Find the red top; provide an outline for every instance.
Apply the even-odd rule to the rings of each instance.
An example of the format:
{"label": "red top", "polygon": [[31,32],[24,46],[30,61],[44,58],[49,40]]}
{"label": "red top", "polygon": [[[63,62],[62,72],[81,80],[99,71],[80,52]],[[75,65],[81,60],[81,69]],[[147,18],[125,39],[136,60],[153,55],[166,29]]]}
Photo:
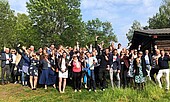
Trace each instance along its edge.
{"label": "red top", "polygon": [[77,62],[73,61],[73,72],[81,72],[81,64],[78,60]]}

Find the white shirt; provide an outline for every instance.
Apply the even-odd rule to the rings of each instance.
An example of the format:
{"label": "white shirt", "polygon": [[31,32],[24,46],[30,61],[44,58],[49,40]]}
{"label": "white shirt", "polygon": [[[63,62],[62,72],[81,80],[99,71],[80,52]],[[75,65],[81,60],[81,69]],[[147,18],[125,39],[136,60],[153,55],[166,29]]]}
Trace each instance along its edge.
{"label": "white shirt", "polygon": [[97,63],[97,59],[95,57],[91,57],[86,59],[86,63],[89,64],[90,68],[90,70],[94,70],[94,62]]}
{"label": "white shirt", "polygon": [[[9,59],[9,54],[4,54],[6,55],[6,59]],[[9,64],[10,63],[9,60],[6,60],[6,64]]]}
{"label": "white shirt", "polygon": [[113,56],[113,62],[115,62],[117,58],[117,56]]}
{"label": "white shirt", "polygon": [[149,56],[147,55],[145,55],[145,61],[147,65],[150,64],[149,60]]}
{"label": "white shirt", "polygon": [[16,55],[14,54],[12,54],[12,63],[15,64],[16,62]]}
{"label": "white shirt", "polygon": [[61,67],[62,70],[65,70],[66,68],[65,60],[66,59],[62,58]]}
{"label": "white shirt", "polygon": [[120,53],[122,50],[122,48],[118,48],[120,49],[117,49],[118,54],[120,55]]}

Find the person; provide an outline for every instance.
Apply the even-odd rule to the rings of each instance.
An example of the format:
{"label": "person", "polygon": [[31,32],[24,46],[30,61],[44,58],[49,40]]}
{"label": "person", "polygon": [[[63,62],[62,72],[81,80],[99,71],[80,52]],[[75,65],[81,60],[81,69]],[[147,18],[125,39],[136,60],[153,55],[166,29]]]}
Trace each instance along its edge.
{"label": "person", "polygon": [[157,78],[158,83],[160,88],[162,88],[161,78],[163,75],[164,74],[165,75],[166,85],[166,91],[170,90],[169,89],[169,66],[168,62],[170,59],[169,54],[169,52],[166,56],[164,50],[162,50],[161,53],[161,57],[158,58],[159,71],[156,78]]}
{"label": "person", "polygon": [[40,77],[39,84],[41,84],[45,85],[45,90],[46,90],[48,85],[53,85],[54,88],[56,88],[55,81],[54,71],[52,69],[53,64],[54,66],[54,61],[52,60],[48,60],[50,59],[48,54],[47,53],[44,55],[44,59],[40,61],[40,65],[42,66],[42,72]]}
{"label": "person", "polygon": [[151,60],[152,58],[150,52],[149,54],[149,50],[145,50],[145,54],[144,55],[146,66],[149,79],[150,80],[151,80],[150,73],[152,62],[151,64],[152,61]]}
{"label": "person", "polygon": [[11,68],[11,74],[12,82],[13,84],[16,80],[16,75],[17,71],[16,66],[16,50],[15,49],[11,49],[12,60],[10,68]]}
{"label": "person", "polygon": [[109,66],[109,58],[110,54],[109,53],[109,49],[105,49],[105,52],[101,53],[103,54],[98,57],[98,58],[100,61],[99,69],[99,73],[97,74],[99,74],[100,86],[101,90],[104,91],[105,91],[106,85],[106,79],[107,69]]}
{"label": "person", "polygon": [[158,60],[161,55],[160,54],[160,50],[158,49],[155,50],[155,55],[152,56],[152,65],[150,73],[151,80],[156,84],[156,78],[154,76],[156,73],[156,77],[159,71],[159,69]]}
{"label": "person", "polygon": [[23,51],[21,52],[18,44],[17,51],[22,57],[21,59],[22,61],[22,76],[21,74],[22,78],[22,84],[23,86],[27,86],[28,84],[28,78],[29,72],[28,74],[28,69],[30,66],[30,50],[29,49],[25,49],[27,48],[23,46],[21,50]]}
{"label": "person", "polygon": [[128,76],[129,82],[128,83],[130,87],[134,87],[134,63],[133,65],[134,61],[134,58],[132,53],[129,57],[129,69],[127,73],[127,78]]}
{"label": "person", "polygon": [[[68,77],[68,70],[69,60],[67,58],[67,54],[64,52],[61,57],[61,58],[58,59],[58,63],[59,73],[59,91],[60,93],[64,93],[65,91],[66,84],[66,80]],[[63,90],[61,87],[63,86]],[[63,85],[62,84],[63,81]]]}
{"label": "person", "polygon": [[86,58],[84,51],[80,53],[80,58],[79,59],[81,63],[82,68],[82,72],[81,83],[81,88],[84,84],[84,88],[87,88],[87,73],[88,69],[86,67],[86,63],[85,56]]}
{"label": "person", "polygon": [[96,93],[96,88],[95,77],[94,70],[94,66],[97,62],[97,60],[94,56],[93,58],[92,56],[89,51],[88,53],[87,51],[86,56],[87,56],[86,63],[88,70],[88,75],[87,73],[88,77],[87,76],[88,80],[88,84],[89,90],[90,92],[93,86],[94,93],[95,91]]}
{"label": "person", "polygon": [[117,49],[117,50],[119,57],[122,50],[121,45],[121,44],[119,42]]}
{"label": "person", "polygon": [[129,57],[126,55],[125,54],[122,50],[120,53],[120,61],[121,67],[120,74],[121,78],[120,76],[121,82],[121,83],[123,86],[123,88],[126,88],[128,83],[127,82],[127,73],[129,69],[128,70],[129,66]]}
{"label": "person", "polygon": [[38,78],[38,71],[39,65],[39,61],[35,53],[32,53],[32,57],[31,62],[29,69],[29,77],[30,75],[29,79],[30,77],[30,82],[31,88],[32,90],[36,90]]}
{"label": "person", "polygon": [[78,92],[77,91],[81,92],[81,72],[82,68],[81,67],[81,63],[78,59],[78,58],[77,54],[74,54],[73,57],[73,61],[71,63],[73,74],[73,82],[74,88],[74,92]]}
{"label": "person", "polygon": [[110,74],[110,77],[112,88],[114,87],[114,83],[113,85],[114,81],[113,83],[114,80],[112,79],[116,78],[116,85],[119,89],[120,87],[120,71],[121,69],[120,58],[118,54],[117,49],[114,49],[113,53],[110,57],[109,60],[110,68],[110,72],[109,70]]}
{"label": "person", "polygon": [[12,60],[12,56],[10,52],[9,48],[5,48],[5,52],[1,54],[1,59],[0,57],[1,63],[1,69],[2,67],[1,72],[2,84],[3,86],[5,84],[4,77],[6,73],[6,79],[7,83],[10,83],[10,76],[11,72],[10,71],[10,67]]}
{"label": "person", "polygon": [[142,57],[143,53],[144,52],[140,51],[138,53],[138,57],[134,59],[134,65],[135,79],[135,87],[140,90],[143,90],[145,85],[146,77],[147,76],[146,67],[145,59]]}

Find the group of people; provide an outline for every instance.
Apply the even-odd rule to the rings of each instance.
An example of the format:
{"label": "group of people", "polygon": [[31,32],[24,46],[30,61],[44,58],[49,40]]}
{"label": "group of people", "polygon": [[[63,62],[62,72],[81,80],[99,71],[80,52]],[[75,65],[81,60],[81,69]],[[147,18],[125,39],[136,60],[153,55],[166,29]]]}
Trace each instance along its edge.
{"label": "group of people", "polygon": [[[108,78],[112,88],[116,87],[118,88],[123,87],[121,88],[132,87],[140,90],[144,89],[147,79],[152,80],[155,84],[158,83],[160,88],[162,88],[161,78],[165,72],[166,86],[166,90],[169,90],[169,66],[168,61],[170,60],[169,53],[165,53],[162,49],[161,51],[155,47],[155,53],[151,54],[147,49],[145,52],[135,49],[131,50],[124,48],[122,48],[120,42],[116,48],[113,41],[109,47],[104,48],[104,43],[98,44],[97,39],[99,38],[96,37],[95,45],[86,46],[81,48],[78,43],[74,48],[70,47],[65,47],[61,46],[55,47],[53,44],[49,47],[40,48],[36,53],[34,50],[34,46],[30,46],[29,48],[19,45],[14,49],[5,48],[4,51],[2,51],[0,59],[1,61],[1,73],[2,85],[10,83],[17,83],[21,82],[23,86],[30,86],[32,90],[36,90],[37,85],[45,85],[43,86],[46,90],[50,84],[56,89],[58,85],[58,90],[61,94],[65,92],[66,84],[68,81],[72,86],[75,92],[79,91],[80,93],[82,88],[88,89],[88,91],[92,91],[97,92],[96,87],[99,87],[104,92],[108,85]],[[4,77],[4,76],[6,76],[6,81]]]}

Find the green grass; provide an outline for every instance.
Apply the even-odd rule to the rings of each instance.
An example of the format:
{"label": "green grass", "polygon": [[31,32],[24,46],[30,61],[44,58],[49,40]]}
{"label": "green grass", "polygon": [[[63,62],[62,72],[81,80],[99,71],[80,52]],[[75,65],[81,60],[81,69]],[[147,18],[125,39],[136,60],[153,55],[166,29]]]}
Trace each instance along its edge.
{"label": "green grass", "polygon": [[51,87],[48,87],[47,91],[42,88],[38,88],[37,90],[33,91],[28,87],[24,87],[18,84],[17,85],[11,84],[9,84],[4,86],[0,85],[0,102],[169,102],[170,100],[170,92],[166,92],[162,89],[161,89],[157,86],[153,85],[150,83],[148,83],[145,90],[141,91],[134,90],[129,88],[125,89],[119,89],[115,88],[114,90],[111,88],[105,89],[107,90],[103,92],[99,90],[97,90],[97,93],[93,92],[88,92],[87,90],[83,89],[81,93],[80,92],[74,93],[74,92],[70,86],[68,86],[66,87],[66,91],[64,94],[60,94],[57,90]]}
{"label": "green grass", "polygon": [[[87,90],[83,89],[81,93],[80,92],[74,93],[73,89],[69,86],[66,87],[66,92],[63,94],[61,94],[57,91],[58,90],[51,87],[48,87],[47,91],[42,88],[38,88],[37,90],[33,91],[28,87],[23,87],[23,86],[19,84],[13,85],[15,84],[1,85],[0,86],[0,102],[170,102],[170,92],[165,92],[164,89],[161,89],[157,86],[159,85],[154,85],[150,82],[147,82],[146,87],[145,85],[145,90],[141,91],[134,90],[130,88],[123,89],[119,89],[115,88],[114,90],[110,87],[103,92],[98,89],[96,93],[92,91],[93,92],[88,92]],[[165,80],[163,80],[163,83],[165,83]],[[162,86],[165,87],[165,86],[166,85]],[[1,71],[1,67],[0,69]]]}

